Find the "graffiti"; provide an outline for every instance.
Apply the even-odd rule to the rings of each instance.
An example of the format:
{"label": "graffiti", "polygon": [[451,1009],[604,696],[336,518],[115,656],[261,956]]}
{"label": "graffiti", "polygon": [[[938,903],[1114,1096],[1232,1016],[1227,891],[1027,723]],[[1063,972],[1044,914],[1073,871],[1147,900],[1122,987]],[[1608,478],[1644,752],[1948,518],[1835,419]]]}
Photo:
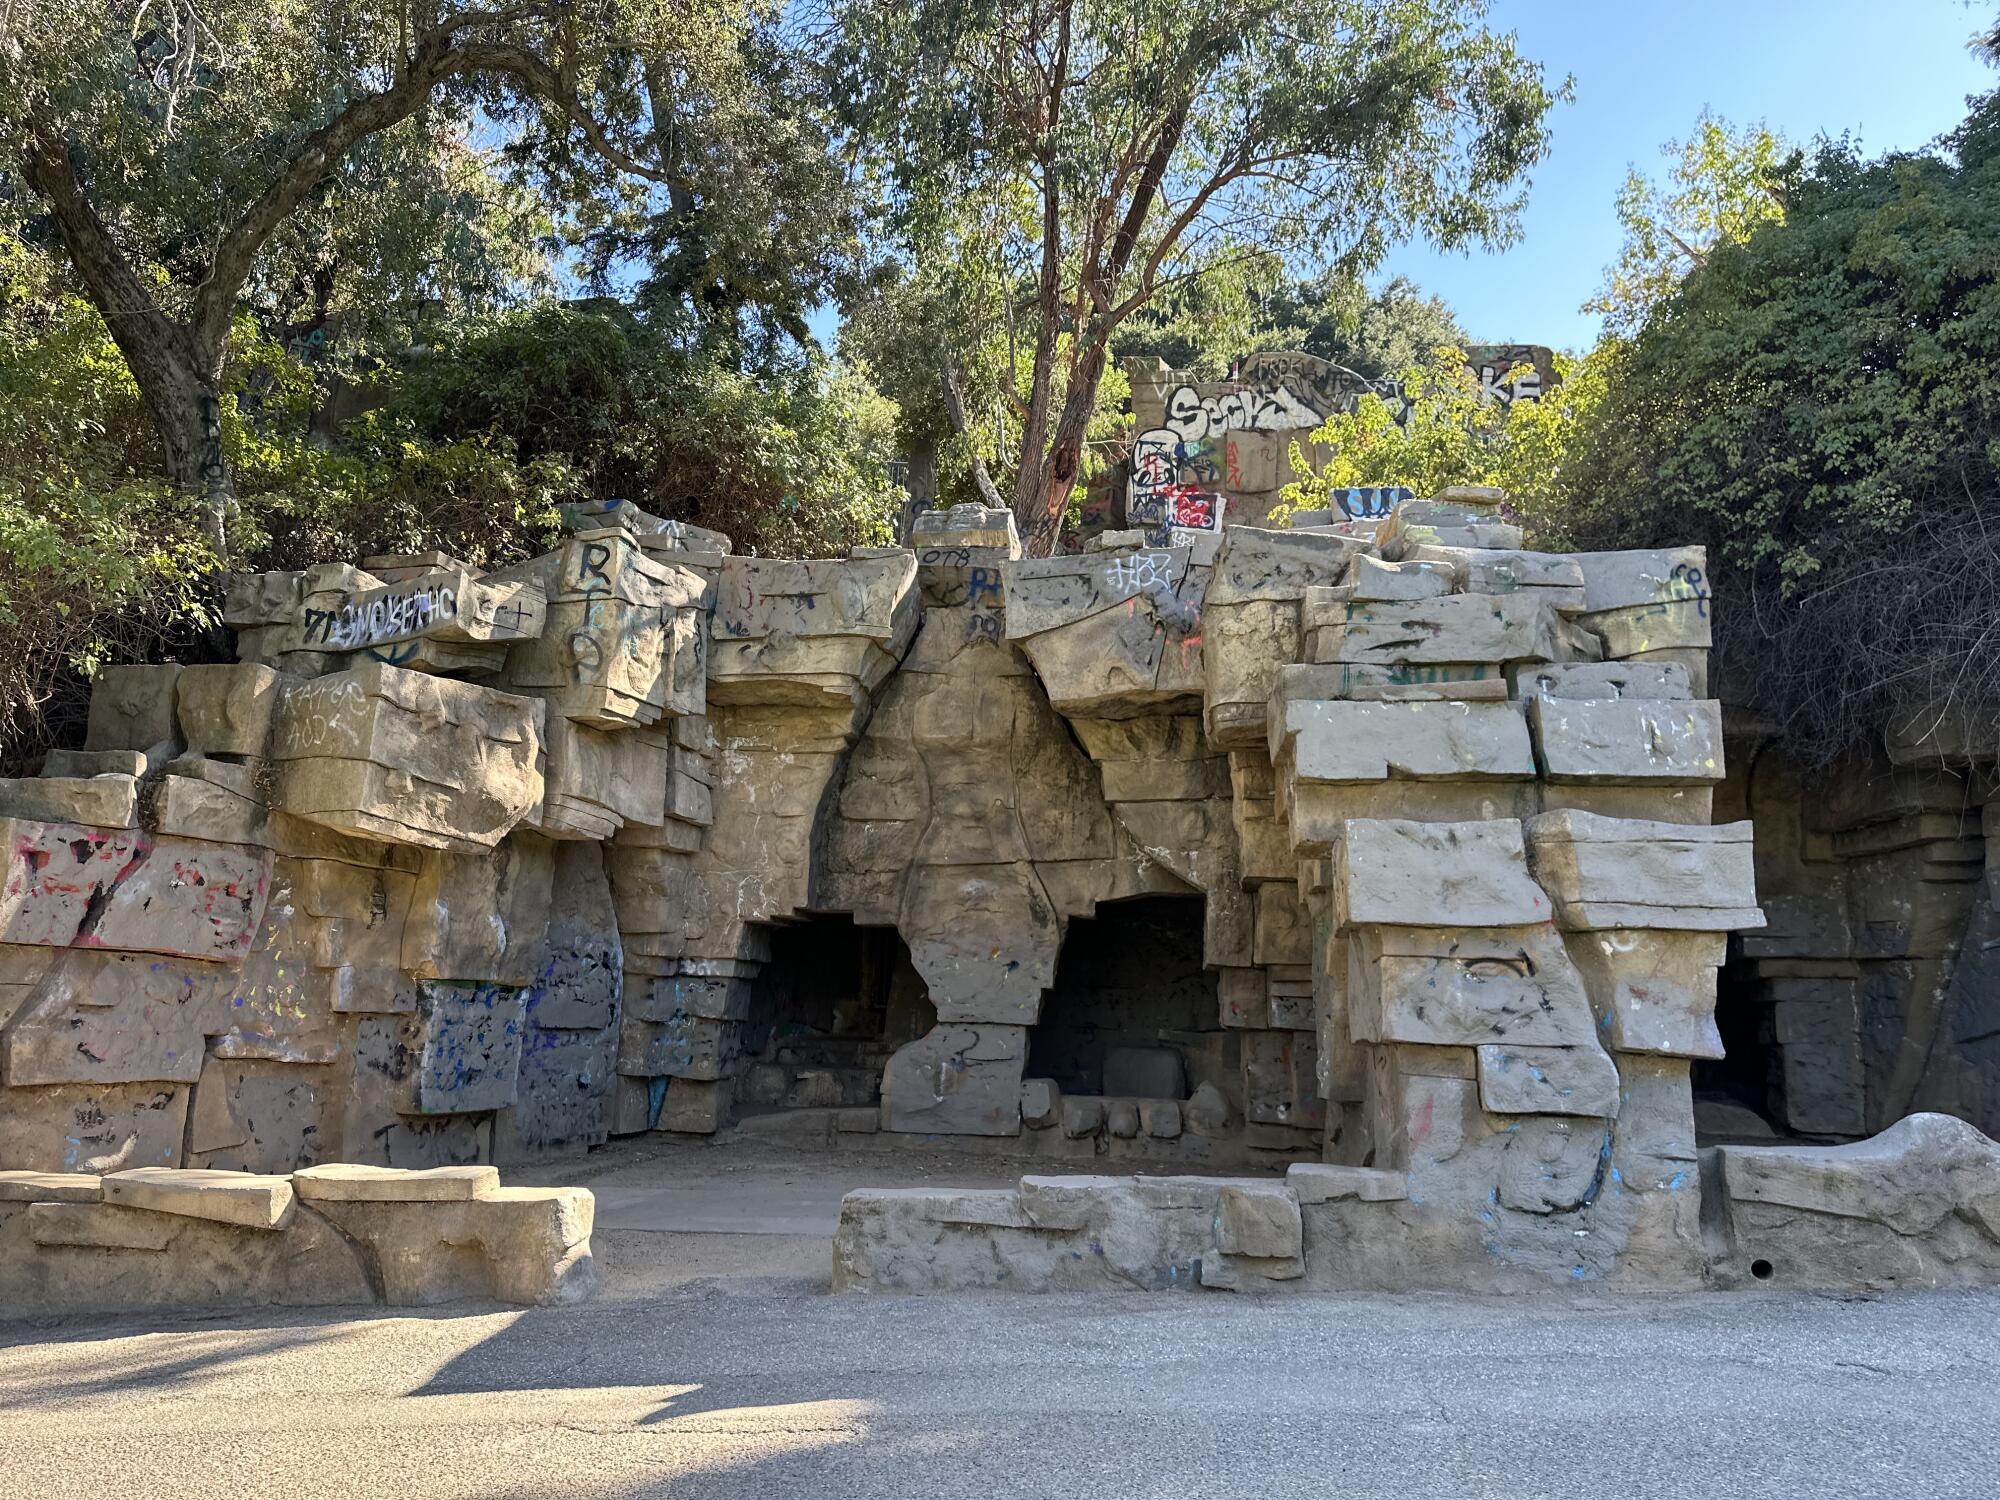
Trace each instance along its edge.
{"label": "graffiti", "polygon": [[459,599],[450,585],[419,582],[346,602],[332,610],[305,608],[303,637],[306,647],[336,651],[359,650],[419,635],[435,622],[457,618]]}
{"label": "graffiti", "polygon": [[1376,390],[1376,386],[1354,371],[1316,356],[1294,351],[1255,353],[1238,362],[1234,378],[1248,387],[1265,390],[1282,390],[1305,407],[1320,414],[1311,425],[1317,425],[1324,415],[1352,408],[1361,396]]}
{"label": "graffiti", "polygon": [[1318,426],[1324,417],[1304,404],[1282,386],[1270,390],[1246,389],[1204,397],[1194,387],[1183,383],[1167,396],[1163,426],[1184,442],[1192,443],[1233,430],[1275,431]]}
{"label": "graffiti", "polygon": [[300,330],[290,334],[285,341],[285,351],[288,356],[302,362],[313,362],[321,357],[329,340],[329,328],[324,322],[302,326]]}
{"label": "graffiti", "polygon": [[[1556,383],[1552,350],[1542,346],[1510,344],[1472,347],[1467,352],[1469,366],[1478,381],[1482,402],[1511,405],[1514,401],[1536,401]],[[1507,379],[1518,367],[1521,371],[1513,380]]]}
{"label": "graffiti", "polygon": [[1695,601],[1699,618],[1708,619],[1708,602],[1711,597],[1703,571],[1686,563],[1679,563],[1672,570],[1664,585],[1665,597],[1670,601]]}
{"label": "graffiti", "polygon": [[1001,597],[1002,587],[1000,574],[991,568],[977,567],[970,570],[968,582],[968,602],[976,605],[986,598],[997,600]]}
{"label": "graffiti", "polygon": [[610,590],[610,581],[605,570],[611,558],[611,550],[608,545],[598,542],[589,542],[584,544],[579,557],[577,587],[587,592],[601,592]]}
{"label": "graffiti", "polygon": [[919,555],[919,566],[934,567],[965,567],[971,564],[971,548],[967,546],[955,547],[933,547],[924,549]]}
{"label": "graffiti", "polygon": [[1211,533],[1220,529],[1227,499],[1222,495],[1188,482],[1187,441],[1168,428],[1158,428],[1141,435],[1134,447],[1132,491],[1128,503],[1127,525],[1144,530],[1148,545],[1163,546],[1189,539],[1176,533]]}
{"label": "graffiti", "polygon": [[1346,489],[1334,490],[1329,493],[1329,507],[1350,520],[1372,520],[1385,518],[1394,512],[1403,501],[1413,497],[1414,491],[1399,487],[1351,487]]}
{"label": "graffiti", "polygon": [[[1333,413],[1353,410],[1364,395],[1376,395],[1388,405],[1397,424],[1406,425],[1414,406],[1401,381],[1393,377],[1374,380],[1330,361],[1298,351],[1272,351],[1248,355],[1234,366],[1228,381],[1206,389],[1185,382],[1173,388],[1166,398],[1162,429],[1185,446],[1176,460],[1185,465],[1199,443],[1232,430],[1283,431],[1315,428]],[[1483,402],[1504,404],[1538,400],[1557,383],[1552,350],[1543,345],[1473,345],[1466,350],[1467,367]],[[1198,482],[1216,484],[1220,476],[1204,473]]]}
{"label": "graffiti", "polygon": [[1171,592],[1175,586],[1172,571],[1173,557],[1167,552],[1134,553],[1113,559],[1106,567],[1103,576],[1107,586],[1122,595],[1152,592]]}
{"label": "graffiti", "polygon": [[999,645],[1002,641],[1004,628],[1004,616],[998,609],[974,607],[968,612],[966,624],[966,636],[968,641],[977,644]]}

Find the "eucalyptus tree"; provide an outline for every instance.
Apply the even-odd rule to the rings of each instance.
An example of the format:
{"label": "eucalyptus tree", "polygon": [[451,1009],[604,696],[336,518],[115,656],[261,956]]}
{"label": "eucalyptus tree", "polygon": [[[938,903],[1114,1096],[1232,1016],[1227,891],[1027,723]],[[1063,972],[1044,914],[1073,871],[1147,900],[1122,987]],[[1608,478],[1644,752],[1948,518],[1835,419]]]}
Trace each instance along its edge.
{"label": "eucalyptus tree", "polygon": [[[528,271],[559,218],[585,247],[587,269],[651,277],[663,298],[732,315],[783,265],[794,324],[847,254],[838,180],[761,0],[102,0],[5,0],[0,5],[0,173],[24,184],[49,220],[84,292],[102,313],[151,413],[172,483],[206,495],[211,533],[220,548],[232,496],[218,417],[231,326],[247,302],[297,302],[299,281],[342,252],[366,274],[362,295],[437,288],[467,276],[499,288]],[[512,179],[514,198],[491,190],[500,170]]]}
{"label": "eucalyptus tree", "polygon": [[998,301],[1022,328],[1009,500],[1033,552],[1050,551],[1076,482],[1114,336],[1137,313],[1188,282],[1259,258],[1354,273],[1376,264],[1390,244],[1418,234],[1446,247],[1504,243],[1513,236],[1526,173],[1548,148],[1547,112],[1564,89],[1485,24],[1479,0],[821,0],[818,19],[831,94],[860,151],[881,168],[903,253],[919,261],[966,202],[1018,204],[999,259],[1014,278]]}

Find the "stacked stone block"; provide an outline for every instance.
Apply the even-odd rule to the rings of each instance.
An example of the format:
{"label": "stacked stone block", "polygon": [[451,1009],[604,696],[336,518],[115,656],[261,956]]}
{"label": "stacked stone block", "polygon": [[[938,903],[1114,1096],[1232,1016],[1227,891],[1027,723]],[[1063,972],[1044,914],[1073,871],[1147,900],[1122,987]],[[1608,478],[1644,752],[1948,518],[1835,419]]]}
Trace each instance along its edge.
{"label": "stacked stone block", "polygon": [[1463,491],[1403,507],[1379,528],[1383,558],[1357,556],[1346,578],[1306,595],[1301,663],[1279,671],[1266,724],[1277,799],[1316,919],[1315,996],[1330,1157],[1405,1173],[1413,1204],[1456,1205],[1453,1229],[1490,1260],[1531,1275],[1686,1275],[1697,1204],[1689,1061],[1716,1055],[1715,980],[1727,931],[1757,926],[1748,826],[1706,827],[1709,788],[1723,776],[1718,706],[1693,698],[1685,645],[1667,658],[1625,622],[1644,613],[1637,581],[1655,577],[1673,619],[1676,554],[1565,557],[1522,552],[1488,493]]}
{"label": "stacked stone block", "polygon": [[[1742,830],[1706,827],[1723,757],[1719,713],[1701,697],[1707,604],[1699,552],[1559,556],[1524,550],[1495,493],[1464,488],[1359,519],[1282,530],[1238,525],[1167,548],[1108,533],[1085,555],[1025,561],[1008,514],[972,506],[917,516],[911,544],[816,561],[735,557],[725,539],[609,502],[574,508],[552,553],[484,576],[439,553],[235,580],[228,602],[242,661],[108,672],[94,703],[88,744],[0,791],[9,862],[0,908],[0,1155],[27,1167],[202,1165],[275,1172],[334,1158],[426,1167],[581,1148],[620,1132],[718,1129],[772,1033],[760,977],[777,927],[825,913],[899,933],[935,1022],[885,1039],[880,1109],[841,1128],[1013,1137],[1051,1154],[1331,1156],[1405,1178],[1394,1214],[1526,1276],[1665,1264],[1692,1236],[1687,1060],[1712,1056],[1722,933],[1757,923]],[[1217,1014],[1172,1056],[1136,1048],[1093,1100],[1023,1075],[1070,924],[1127,897],[1198,894]]]}

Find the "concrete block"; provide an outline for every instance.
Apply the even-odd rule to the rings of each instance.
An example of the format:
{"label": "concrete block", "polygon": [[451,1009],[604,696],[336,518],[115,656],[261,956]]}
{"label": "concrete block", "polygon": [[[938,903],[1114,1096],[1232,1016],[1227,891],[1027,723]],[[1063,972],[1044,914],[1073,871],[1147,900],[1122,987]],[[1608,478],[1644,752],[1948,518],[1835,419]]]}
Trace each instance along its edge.
{"label": "concrete block", "polygon": [[1513,819],[1451,823],[1355,819],[1345,823],[1332,843],[1334,907],[1342,925],[1389,925],[1490,927],[1535,925],[1549,920],[1553,912],[1548,898],[1528,875],[1521,823]]}
{"label": "concrete block", "polygon": [[105,1202],[262,1230],[282,1229],[292,1208],[294,1192],[288,1177],[199,1169],[143,1167],[112,1173],[104,1179]]}
{"label": "concrete block", "polygon": [[333,1163],[298,1169],[290,1177],[297,1196],[305,1202],[455,1202],[486,1196],[500,1187],[498,1168],[484,1165],[439,1167],[424,1169],[401,1169],[345,1163]]}
{"label": "concrete block", "polygon": [[1570,1047],[1521,1047],[1510,1044],[1482,1045],[1476,1049],[1481,1107],[1494,1114],[1538,1114],[1612,1117],[1618,1113],[1619,1079],[1611,1058],[1594,1045]]}
{"label": "concrete block", "polygon": [[1217,1213],[1217,1244],[1222,1253],[1266,1259],[1289,1259],[1303,1254],[1303,1232],[1298,1199],[1283,1185],[1275,1183],[1262,1187],[1227,1185],[1220,1190]]}
{"label": "concrete block", "polygon": [[0,1202],[31,1202],[95,1203],[102,1200],[102,1179],[94,1174],[9,1170],[0,1170]]}

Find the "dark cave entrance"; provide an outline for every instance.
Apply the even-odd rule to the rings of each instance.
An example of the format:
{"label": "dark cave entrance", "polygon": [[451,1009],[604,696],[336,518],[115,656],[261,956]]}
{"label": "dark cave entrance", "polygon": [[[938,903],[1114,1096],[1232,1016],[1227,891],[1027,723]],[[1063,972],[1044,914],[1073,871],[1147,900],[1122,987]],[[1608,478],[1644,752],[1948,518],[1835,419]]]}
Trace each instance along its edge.
{"label": "dark cave entrance", "polygon": [[1053,985],[1030,1032],[1026,1075],[1054,1079],[1065,1095],[1185,1099],[1202,1081],[1234,1084],[1223,1055],[1229,1038],[1220,1028],[1216,975],[1203,967],[1204,901],[1199,895],[1143,897],[1099,904],[1095,917],[1072,919],[1059,955]]}
{"label": "dark cave entrance", "polygon": [[1751,1138],[1757,1134],[1757,1123],[1742,1112],[1749,1111],[1769,1127],[1782,1120],[1782,1080],[1772,1006],[1764,1002],[1754,965],[1734,956],[1717,974],[1715,1019],[1725,1054],[1720,1060],[1697,1059],[1690,1070],[1699,1132],[1703,1139]]}
{"label": "dark cave entrance", "polygon": [[879,1101],[883,1067],[891,1052],[934,1026],[936,1014],[901,936],[892,928],[860,926],[845,914],[812,916],[771,928],[771,955],[752,982],[752,1017],[760,1030],[768,1026],[768,1041],[740,1084],[742,1102],[753,1109],[865,1106]]}

